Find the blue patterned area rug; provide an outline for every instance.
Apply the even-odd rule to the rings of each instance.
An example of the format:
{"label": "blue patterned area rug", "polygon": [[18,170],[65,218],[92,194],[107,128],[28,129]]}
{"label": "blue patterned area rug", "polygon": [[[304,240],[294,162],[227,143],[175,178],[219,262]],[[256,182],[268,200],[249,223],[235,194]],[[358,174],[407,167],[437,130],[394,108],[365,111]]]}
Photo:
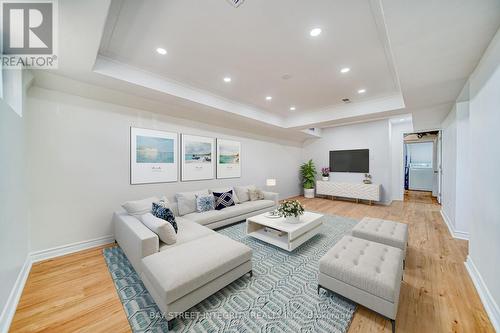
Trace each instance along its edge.
{"label": "blue patterned area rug", "polygon": [[[337,216],[325,215],[321,233],[311,239],[292,252],[285,251],[245,235],[245,223],[234,225],[217,231],[220,233],[245,244],[253,249],[253,278],[246,275],[211,296],[189,310],[184,317],[174,320],[173,332],[314,332],[343,333],[347,331],[356,308],[355,304],[340,296],[323,290],[317,295],[318,261],[341,237],[350,231],[357,221]],[[133,332],[168,332],[167,321],[163,319],[157,306],[120,248],[112,247],[103,250],[104,256]]]}

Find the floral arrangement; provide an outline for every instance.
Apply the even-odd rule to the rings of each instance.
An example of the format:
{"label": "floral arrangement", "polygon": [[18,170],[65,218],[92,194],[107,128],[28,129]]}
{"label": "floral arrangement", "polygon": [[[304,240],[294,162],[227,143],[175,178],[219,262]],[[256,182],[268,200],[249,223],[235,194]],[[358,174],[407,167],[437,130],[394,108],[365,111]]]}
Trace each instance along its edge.
{"label": "floral arrangement", "polygon": [[304,208],[299,201],[295,200],[288,200],[290,201],[284,200],[280,205],[277,210],[280,215],[281,216],[286,218],[287,217],[298,217],[304,214]]}
{"label": "floral arrangement", "polygon": [[327,167],[323,167],[321,170],[322,176],[324,177],[328,177],[330,172],[330,169]]}

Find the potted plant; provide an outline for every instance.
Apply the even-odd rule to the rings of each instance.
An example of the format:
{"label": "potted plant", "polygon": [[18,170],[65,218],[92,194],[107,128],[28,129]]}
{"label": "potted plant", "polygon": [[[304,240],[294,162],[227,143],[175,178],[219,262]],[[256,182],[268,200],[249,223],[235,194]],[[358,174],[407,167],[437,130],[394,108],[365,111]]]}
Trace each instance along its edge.
{"label": "potted plant", "polygon": [[364,184],[371,184],[372,182],[371,178],[373,177],[369,174],[365,174],[365,179],[363,180]]}
{"label": "potted plant", "polygon": [[311,158],[309,161],[301,165],[300,170],[304,191],[304,197],[307,198],[314,198],[314,193],[315,177],[317,173],[314,163]]}
{"label": "potted plant", "polygon": [[280,205],[277,210],[280,216],[284,217],[285,218],[285,222],[292,223],[299,223],[300,221],[300,216],[304,214],[304,208],[299,201],[295,200],[284,200]]}
{"label": "potted plant", "polygon": [[329,176],[330,170],[328,167],[323,167],[321,170],[322,175],[322,179],[323,181],[327,181],[329,180]]}

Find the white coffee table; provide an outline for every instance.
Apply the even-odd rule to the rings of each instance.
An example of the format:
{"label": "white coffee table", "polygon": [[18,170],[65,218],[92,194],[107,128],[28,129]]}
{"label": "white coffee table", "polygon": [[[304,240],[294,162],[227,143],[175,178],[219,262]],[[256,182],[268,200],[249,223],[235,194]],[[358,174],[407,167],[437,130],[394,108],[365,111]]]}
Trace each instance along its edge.
{"label": "white coffee table", "polygon": [[[300,218],[300,223],[286,223],[284,218],[273,218],[267,217],[268,213],[262,214],[246,219],[246,231],[248,235],[291,252],[299,246],[314,236],[319,233],[323,220],[323,215],[306,211]],[[272,227],[272,232],[265,230]]]}

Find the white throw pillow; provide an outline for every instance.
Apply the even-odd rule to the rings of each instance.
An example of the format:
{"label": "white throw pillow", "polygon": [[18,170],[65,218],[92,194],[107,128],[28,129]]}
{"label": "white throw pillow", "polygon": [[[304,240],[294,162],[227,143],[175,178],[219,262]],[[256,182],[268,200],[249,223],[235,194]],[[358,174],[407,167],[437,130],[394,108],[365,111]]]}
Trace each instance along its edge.
{"label": "white throw pillow", "polygon": [[127,212],[128,214],[139,218],[140,217],[144,214],[151,212],[152,207],[152,203],[161,200],[157,197],[150,197],[145,199],[125,202],[122,206]]}
{"label": "white throw pillow", "polygon": [[249,192],[250,201],[263,200],[264,198],[264,192],[259,189],[249,189],[248,194]]}
{"label": "white throw pillow", "polygon": [[178,207],[178,212],[180,216],[181,216],[195,212],[196,212],[196,195],[207,195],[209,194],[208,190],[200,190],[202,191],[188,192],[181,192],[176,194],[176,196]]}
{"label": "white throw pillow", "polygon": [[216,192],[217,193],[221,193],[228,192],[232,190],[233,194],[233,200],[235,204],[239,204],[240,202],[239,198],[234,188],[232,187],[222,187],[224,188],[220,188],[210,189],[209,192],[212,193]]}
{"label": "white throw pillow", "polygon": [[150,213],[146,213],[141,216],[141,220],[143,224],[156,234],[158,235],[160,240],[166,244],[169,245],[176,243],[176,235],[174,227],[168,222],[162,219],[156,217]]}
{"label": "white throw pillow", "polygon": [[234,189],[236,194],[238,198],[240,203],[242,203],[250,200],[249,194],[249,190],[254,189],[256,189],[255,185],[248,185],[246,186],[235,186]]}

